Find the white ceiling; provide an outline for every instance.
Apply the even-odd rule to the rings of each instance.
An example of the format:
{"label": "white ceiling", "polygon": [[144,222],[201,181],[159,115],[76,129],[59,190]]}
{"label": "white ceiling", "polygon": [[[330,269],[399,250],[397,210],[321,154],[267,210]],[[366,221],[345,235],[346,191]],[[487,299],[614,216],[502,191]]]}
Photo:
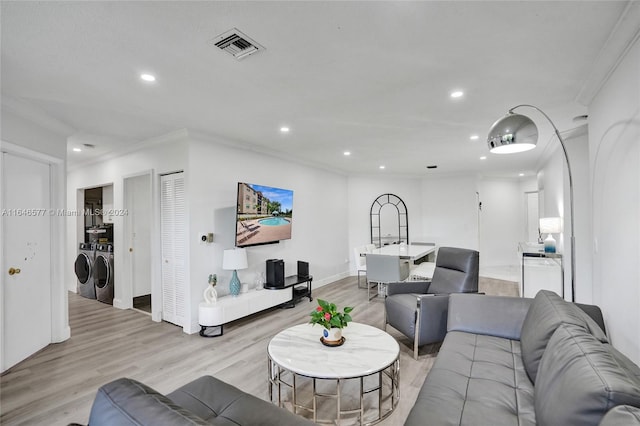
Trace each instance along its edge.
{"label": "white ceiling", "polygon": [[[130,149],[133,144],[182,128],[220,138],[228,142],[349,174],[387,173],[417,176],[464,172],[516,174],[522,171],[531,173],[551,134],[541,115],[531,110],[519,110],[535,119],[543,133],[537,150],[509,157],[488,154],[485,141],[489,126],[511,107],[525,102],[542,108],[562,131],[579,125],[571,120],[587,111],[577,100],[628,2],[614,1],[328,2],[175,2],[20,2],[2,1],[2,95],[37,109],[60,122],[70,135],[68,161],[70,168],[113,150]],[[240,62],[210,44],[211,39],[235,26],[267,49]],[[154,73],[158,80],[151,85],[138,79],[141,72]],[[70,149],[87,142],[97,148],[74,154]],[[465,96],[454,101],[448,94],[455,89],[464,90]],[[290,134],[279,133],[281,125],[291,126]],[[440,166],[435,172],[425,167],[432,164]],[[481,137],[470,141],[472,133]]]}

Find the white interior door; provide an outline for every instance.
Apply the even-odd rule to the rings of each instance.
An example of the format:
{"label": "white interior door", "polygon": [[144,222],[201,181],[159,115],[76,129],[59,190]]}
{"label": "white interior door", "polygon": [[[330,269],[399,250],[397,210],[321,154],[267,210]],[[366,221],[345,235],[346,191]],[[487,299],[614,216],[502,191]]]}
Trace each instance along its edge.
{"label": "white interior door", "polygon": [[152,224],[151,220],[152,214],[151,187],[151,174],[145,174],[124,179],[125,207],[128,213],[125,220],[125,239],[127,246],[128,265],[127,269],[132,287],[132,297],[136,297],[151,294],[152,290],[151,281],[151,230]]}
{"label": "white interior door", "polygon": [[2,303],[2,372],[51,343],[51,274],[51,194],[50,165],[37,161],[2,152],[2,258],[2,288],[0,292]]}
{"label": "white interior door", "polygon": [[161,275],[163,303],[162,316],[163,320],[182,326],[185,322],[186,288],[186,215],[185,184],[183,172],[161,176],[161,229],[162,271]]}

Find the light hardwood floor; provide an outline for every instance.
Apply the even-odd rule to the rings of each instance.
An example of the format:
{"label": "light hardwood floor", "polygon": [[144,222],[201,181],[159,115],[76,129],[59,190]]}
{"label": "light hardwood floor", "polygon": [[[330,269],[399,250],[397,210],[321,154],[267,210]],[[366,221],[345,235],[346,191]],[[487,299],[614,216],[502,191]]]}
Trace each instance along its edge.
{"label": "light hardwood floor", "polygon": [[[315,290],[312,304],[306,298],[293,309],[272,309],[226,325],[223,337],[209,338],[184,334],[180,328],[167,323],[156,323],[146,314],[133,310],[122,310],[69,293],[69,318],[72,337],[65,342],[51,345],[5,372],[0,378],[0,425],[65,425],[71,422],[86,423],[94,396],[99,386],[120,377],[128,377],[141,381],[164,394],[202,375],[212,375],[258,397],[268,400],[266,351],[269,340],[278,332],[292,325],[307,322],[309,313],[316,305],[316,299],[321,298],[336,302],[341,306],[354,306],[353,317],[355,321],[383,328],[383,304],[378,299],[367,303],[366,290],[357,289],[356,277],[349,277]],[[421,347],[419,360],[413,360],[410,340],[390,328],[389,333],[400,341],[401,359],[400,402],[394,413],[380,425],[402,425],[437,354],[437,345]],[[500,282],[491,284],[489,294],[509,294],[516,283]]]}

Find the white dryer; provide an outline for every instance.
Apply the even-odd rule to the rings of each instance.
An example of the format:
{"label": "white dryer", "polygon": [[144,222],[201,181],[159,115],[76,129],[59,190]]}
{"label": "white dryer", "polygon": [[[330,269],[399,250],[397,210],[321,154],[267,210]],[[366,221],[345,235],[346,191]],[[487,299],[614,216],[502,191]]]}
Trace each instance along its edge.
{"label": "white dryer", "polygon": [[77,277],[77,291],[81,296],[92,299],[96,299],[96,290],[95,290],[93,273],[95,257],[95,245],[91,243],[80,243],[78,255],[74,264],[75,273]]}
{"label": "white dryer", "polygon": [[113,245],[109,243],[104,244],[98,244],[96,247],[96,256],[94,266],[94,275],[93,273],[97,300],[109,304],[113,304],[114,292],[114,264]]}

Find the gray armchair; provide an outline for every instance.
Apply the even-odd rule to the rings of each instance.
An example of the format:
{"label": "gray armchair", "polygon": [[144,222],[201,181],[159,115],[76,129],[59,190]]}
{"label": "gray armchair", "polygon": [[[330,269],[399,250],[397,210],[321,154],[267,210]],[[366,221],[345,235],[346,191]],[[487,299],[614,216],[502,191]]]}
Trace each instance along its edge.
{"label": "gray armchair", "polygon": [[418,348],[423,345],[443,341],[447,328],[448,299],[450,293],[478,293],[479,260],[479,253],[475,250],[447,247],[441,247],[438,252],[435,269],[431,281],[418,281],[396,282],[387,284],[387,296],[385,300],[385,329],[388,324],[414,341],[414,359],[418,358]]}
{"label": "gray armchair", "polygon": [[366,271],[368,300],[371,300],[372,296],[370,296],[371,282],[377,285],[406,280],[409,276],[410,272],[410,266],[408,261],[400,259],[399,256],[395,256],[376,254],[366,254]]}

